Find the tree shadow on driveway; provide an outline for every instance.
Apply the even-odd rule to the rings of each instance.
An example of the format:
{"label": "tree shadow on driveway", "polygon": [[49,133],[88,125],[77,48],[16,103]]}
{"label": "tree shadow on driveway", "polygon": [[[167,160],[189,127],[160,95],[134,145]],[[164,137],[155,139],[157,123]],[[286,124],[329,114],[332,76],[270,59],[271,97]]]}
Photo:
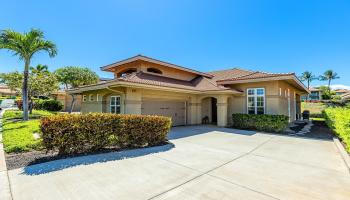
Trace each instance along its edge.
{"label": "tree shadow on driveway", "polygon": [[91,155],[74,157],[47,162],[28,166],[24,167],[22,174],[27,175],[39,175],[74,167],[82,165],[89,165],[97,163],[101,163],[111,161],[121,160],[131,158],[167,151],[175,147],[173,143],[169,143],[165,145],[137,149],[120,151],[116,152],[104,153]]}

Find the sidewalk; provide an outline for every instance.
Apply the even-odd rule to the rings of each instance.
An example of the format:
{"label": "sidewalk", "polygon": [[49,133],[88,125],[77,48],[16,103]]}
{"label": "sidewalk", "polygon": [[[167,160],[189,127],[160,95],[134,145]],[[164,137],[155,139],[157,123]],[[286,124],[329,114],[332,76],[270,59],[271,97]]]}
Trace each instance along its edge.
{"label": "sidewalk", "polygon": [[10,186],[9,182],[8,173],[5,160],[5,155],[2,140],[2,116],[5,110],[1,110],[0,113],[0,199],[3,200],[12,200],[12,198]]}

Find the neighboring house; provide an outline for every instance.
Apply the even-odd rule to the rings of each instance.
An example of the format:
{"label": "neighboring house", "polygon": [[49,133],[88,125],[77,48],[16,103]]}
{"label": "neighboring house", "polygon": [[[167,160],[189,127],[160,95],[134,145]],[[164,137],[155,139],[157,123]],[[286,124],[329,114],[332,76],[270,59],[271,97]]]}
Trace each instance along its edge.
{"label": "neighboring house", "polygon": [[82,87],[67,92],[82,95],[82,113],[95,112],[126,113],[126,114],[161,115],[172,117],[173,125],[183,125],[200,124],[209,119],[209,123],[214,123],[220,126],[226,126],[232,123],[232,113],[264,114],[277,114],[289,116],[291,120],[297,119],[301,113],[300,95],[308,94],[308,90],[298,78],[293,73],[279,74],[245,70],[236,68],[205,73],[147,57],[140,55],[127,59],[102,67],[101,70],[114,73],[115,79],[96,84]]}
{"label": "neighboring house", "polygon": [[0,96],[15,96],[17,95],[16,91],[11,90],[7,85],[1,84],[0,85]]}
{"label": "neighboring house", "polygon": [[319,88],[311,88],[309,89],[310,93],[311,94],[305,95],[302,96],[302,100],[320,101],[322,100],[322,94],[323,94],[321,89]]}
{"label": "neighboring house", "polygon": [[[62,111],[67,112],[69,112],[71,109],[72,100],[72,96],[65,91],[59,90],[60,91],[53,92],[51,95],[53,98],[61,102],[63,106],[63,107]],[[77,95],[74,107],[73,112],[80,112],[81,110],[81,101],[82,97],[81,95]]]}
{"label": "neighboring house", "polygon": [[349,90],[343,89],[338,89],[333,91],[337,94],[336,95],[342,96],[340,95],[342,95],[350,92]]}
{"label": "neighboring house", "polygon": [[350,92],[346,93],[345,93],[341,95],[341,100],[346,101],[350,101]]}

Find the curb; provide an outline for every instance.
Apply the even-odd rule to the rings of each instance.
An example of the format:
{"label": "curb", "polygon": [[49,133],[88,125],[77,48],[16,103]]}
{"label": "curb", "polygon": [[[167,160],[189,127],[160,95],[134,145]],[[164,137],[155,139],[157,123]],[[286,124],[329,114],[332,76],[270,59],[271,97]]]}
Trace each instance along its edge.
{"label": "curb", "polygon": [[349,174],[350,172],[350,157],[349,155],[344,148],[344,147],[341,143],[338,138],[334,137],[333,136],[333,140],[341,155],[348,169]]}
{"label": "curb", "polygon": [[2,115],[4,111],[3,109],[1,112],[0,110],[0,199],[3,200],[10,200],[14,199],[12,197],[9,179],[8,175],[8,171],[6,165],[4,147],[3,149],[2,136]]}

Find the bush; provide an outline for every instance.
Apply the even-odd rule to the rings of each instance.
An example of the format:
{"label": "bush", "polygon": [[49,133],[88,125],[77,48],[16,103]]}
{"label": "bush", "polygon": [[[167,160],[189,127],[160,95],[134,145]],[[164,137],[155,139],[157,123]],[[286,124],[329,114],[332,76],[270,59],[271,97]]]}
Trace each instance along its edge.
{"label": "bush", "polygon": [[324,110],[324,117],[329,128],[331,128],[338,137],[345,143],[347,151],[350,152],[350,108],[342,108],[339,107],[335,108],[328,108]]}
{"label": "bush", "polygon": [[82,115],[66,114],[47,117],[41,119],[41,127],[43,142],[43,146],[48,150],[57,149],[60,154],[71,154],[95,151],[108,147],[114,146],[119,148],[153,146],[165,142],[171,126],[171,119],[167,117],[157,116],[129,115],[120,115],[105,113],[91,113]]}
{"label": "bush", "polygon": [[[58,111],[62,110],[63,106],[61,102],[53,99],[44,100],[40,99],[36,99],[38,100],[34,100],[33,107],[33,109],[40,110],[54,111]],[[23,106],[23,101],[21,100],[16,100],[16,103],[19,110],[22,110]]]}
{"label": "bush", "polygon": [[242,114],[233,114],[233,125],[235,128],[244,129],[251,129],[260,131],[273,132],[281,132],[287,128],[289,122],[289,118],[287,116],[281,115],[262,115]]}
{"label": "bush", "polygon": [[63,106],[61,102],[53,99],[48,99],[50,100],[38,100],[34,102],[34,109],[41,110],[54,111],[58,111],[62,110]]}

